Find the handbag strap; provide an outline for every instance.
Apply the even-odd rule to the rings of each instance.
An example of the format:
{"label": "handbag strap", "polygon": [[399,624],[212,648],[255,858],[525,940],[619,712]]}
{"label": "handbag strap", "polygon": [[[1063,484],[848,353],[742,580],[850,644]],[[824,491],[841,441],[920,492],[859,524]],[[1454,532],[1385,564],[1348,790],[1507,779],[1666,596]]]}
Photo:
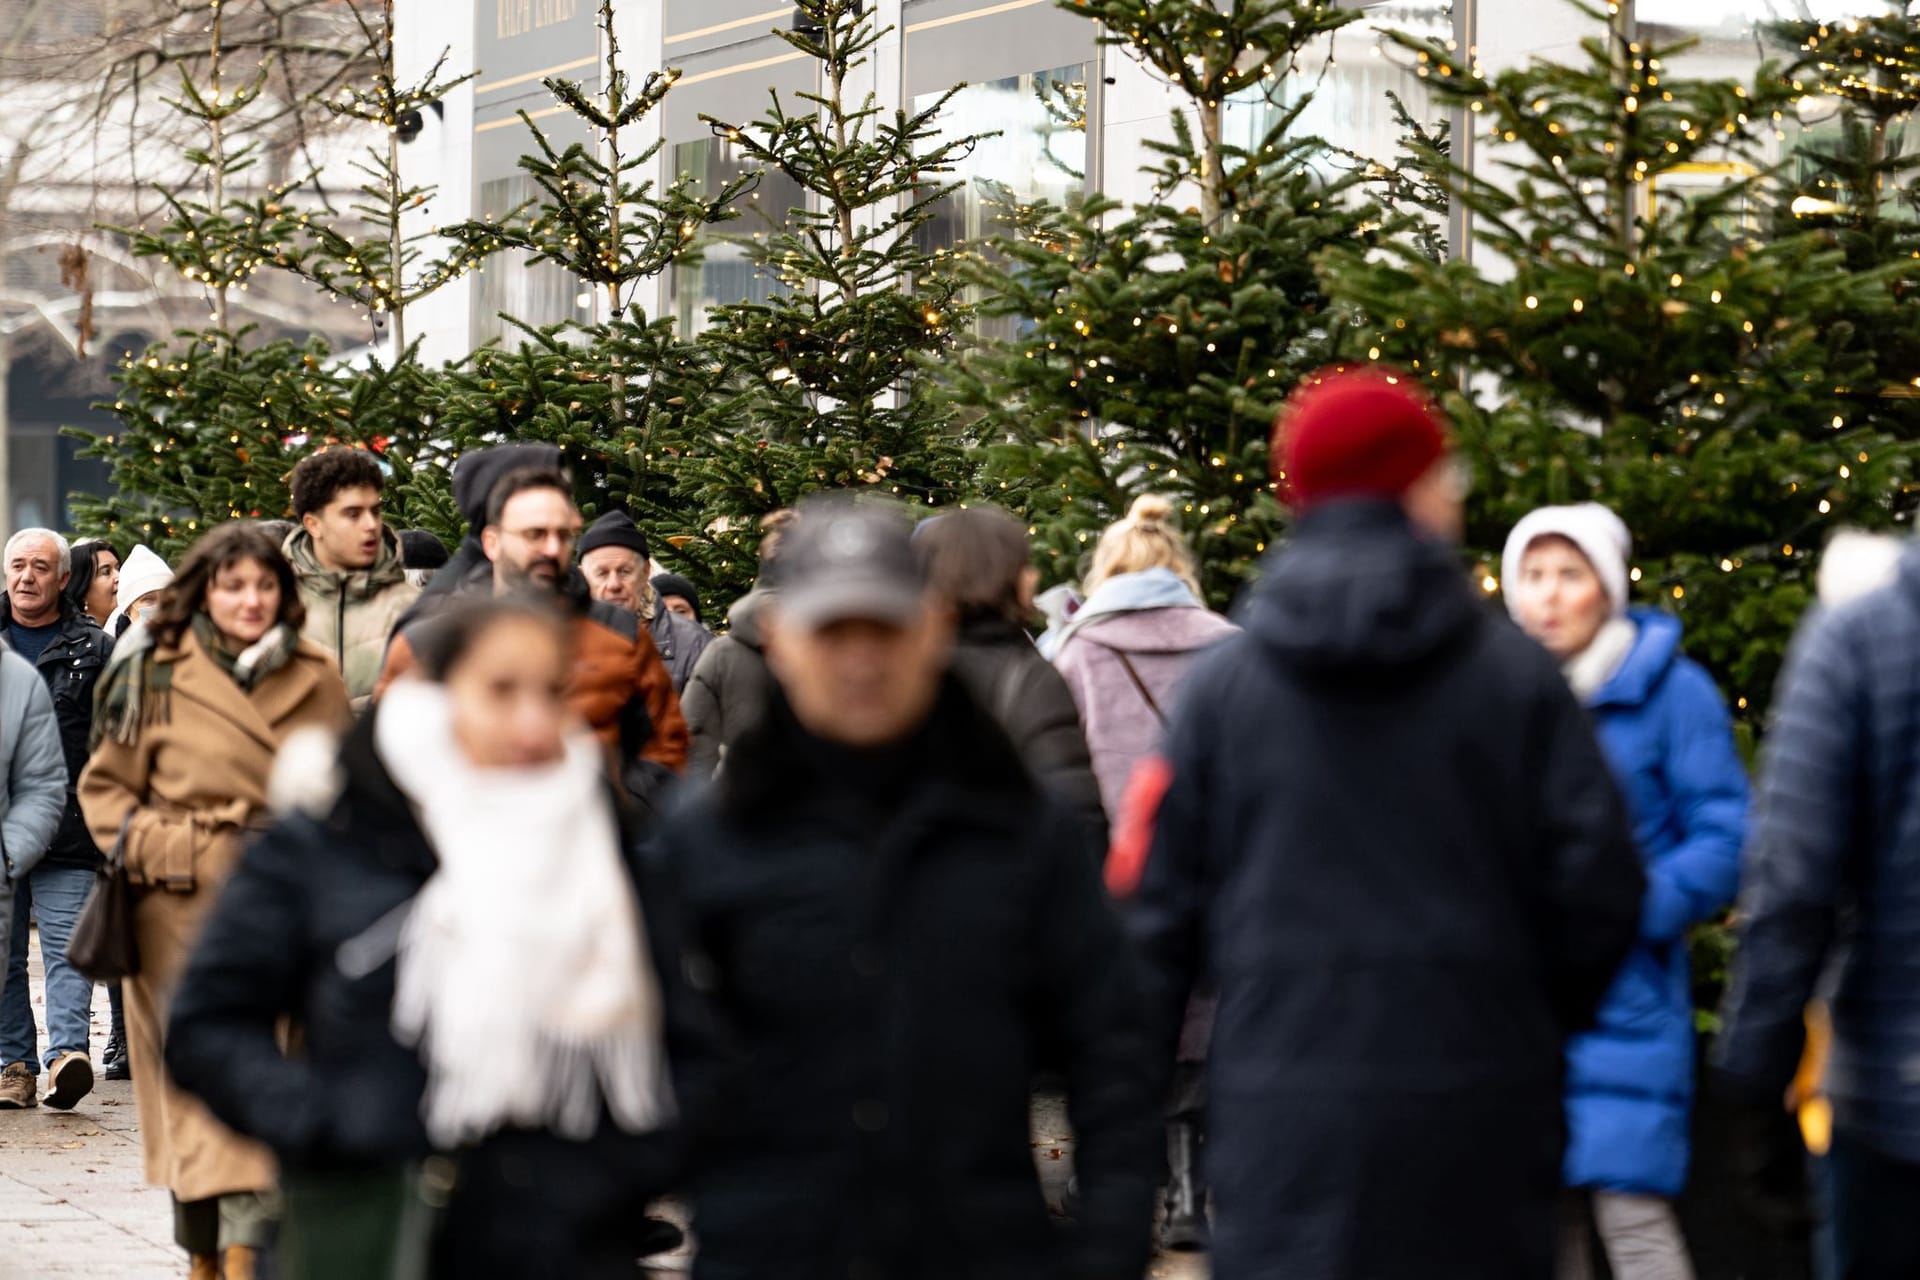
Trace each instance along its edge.
{"label": "handbag strap", "polygon": [[1143,700],[1163,727],[1168,723],[1167,717],[1149,688],[1126,653],[1118,647],[1084,636],[1096,646],[1114,655]]}
{"label": "handbag strap", "polygon": [[106,866],[111,869],[124,869],[125,859],[125,848],[130,828],[138,809],[137,804],[124,818],[114,843],[106,855]]}

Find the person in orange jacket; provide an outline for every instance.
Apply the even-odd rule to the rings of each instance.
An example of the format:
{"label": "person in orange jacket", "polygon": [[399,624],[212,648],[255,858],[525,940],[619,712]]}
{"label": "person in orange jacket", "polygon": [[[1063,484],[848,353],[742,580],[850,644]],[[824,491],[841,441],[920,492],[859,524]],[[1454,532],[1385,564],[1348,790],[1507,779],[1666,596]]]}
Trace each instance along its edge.
{"label": "person in orange jacket", "polygon": [[461,598],[484,594],[551,593],[570,618],[573,631],[573,655],[566,697],[573,712],[588,724],[614,759],[614,774],[634,798],[650,804],[666,780],[682,772],[688,755],[689,735],[670,676],[645,629],[632,611],[592,599],[584,578],[569,565],[583,525],[565,476],[553,468],[529,468],[505,474],[492,488],[481,542],[487,561],[473,567],[452,591],[425,596],[392,638],[376,696],[416,666],[415,644],[420,632]]}

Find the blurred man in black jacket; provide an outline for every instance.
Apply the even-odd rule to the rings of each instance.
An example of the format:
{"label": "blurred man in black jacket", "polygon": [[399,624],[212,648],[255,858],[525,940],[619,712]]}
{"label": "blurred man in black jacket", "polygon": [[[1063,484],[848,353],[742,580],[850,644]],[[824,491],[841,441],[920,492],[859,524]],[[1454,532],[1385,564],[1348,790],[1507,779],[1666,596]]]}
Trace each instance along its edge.
{"label": "blurred man in black jacket", "polygon": [[[947,672],[954,622],[928,595],[903,516],[888,509],[830,504],[809,509],[783,550],[765,638],[778,693],[759,725],[735,745],[719,781],[666,822],[659,842],[683,900],[685,1003],[668,1034],[693,1153],[692,1197],[700,1250],[695,1273],[710,1280],[777,1276],[794,1280],[896,1277],[1015,1280],[1062,1275],[1138,1280],[1146,1261],[1160,1135],[1131,958],[1085,852],[1076,817],[1041,791],[1000,729]],[[1065,1073],[1081,1189],[1077,1226],[1068,1234],[1048,1220],[1031,1154],[1028,1088],[1042,1050]]]}

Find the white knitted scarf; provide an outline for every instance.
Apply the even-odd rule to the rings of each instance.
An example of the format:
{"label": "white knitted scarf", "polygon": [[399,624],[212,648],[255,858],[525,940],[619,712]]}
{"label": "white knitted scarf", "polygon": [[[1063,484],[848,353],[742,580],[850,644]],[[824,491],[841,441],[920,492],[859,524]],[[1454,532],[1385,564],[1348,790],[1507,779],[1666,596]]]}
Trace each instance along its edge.
{"label": "white knitted scarf", "polygon": [[1562,670],[1575,694],[1583,702],[1590,702],[1620,668],[1630,654],[1638,636],[1638,626],[1627,617],[1616,615],[1604,623],[1586,648],[1562,664]]}
{"label": "white knitted scarf", "polygon": [[378,710],[374,741],[381,760],[411,804],[440,864],[415,900],[401,932],[393,1026],[403,1043],[418,1046],[429,1075],[423,1112],[430,1138],[444,1149],[458,1148],[503,1127],[544,1129],[575,1140],[592,1135],[604,1108],[624,1131],[643,1132],[659,1127],[671,1113],[658,984],[648,958],[643,921],[623,862],[600,749],[586,733],[573,735],[559,764],[529,769],[480,769],[470,764],[454,737],[449,699],[441,686],[411,679],[394,684]]}

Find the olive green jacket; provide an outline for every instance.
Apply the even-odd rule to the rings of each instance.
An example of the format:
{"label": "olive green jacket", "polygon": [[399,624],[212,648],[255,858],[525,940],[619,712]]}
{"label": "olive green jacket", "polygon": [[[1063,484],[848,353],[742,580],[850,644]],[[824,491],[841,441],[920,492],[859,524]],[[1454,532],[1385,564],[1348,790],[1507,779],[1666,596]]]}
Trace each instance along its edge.
{"label": "olive green jacket", "polygon": [[398,622],[422,592],[405,578],[397,534],[391,529],[383,530],[383,543],[379,559],[369,570],[341,573],[321,567],[313,551],[311,536],[303,529],[292,533],[283,548],[296,573],[307,612],[301,635],[332,655],[339,664],[356,711],[363,709],[370,700],[381,673],[390,636]]}

